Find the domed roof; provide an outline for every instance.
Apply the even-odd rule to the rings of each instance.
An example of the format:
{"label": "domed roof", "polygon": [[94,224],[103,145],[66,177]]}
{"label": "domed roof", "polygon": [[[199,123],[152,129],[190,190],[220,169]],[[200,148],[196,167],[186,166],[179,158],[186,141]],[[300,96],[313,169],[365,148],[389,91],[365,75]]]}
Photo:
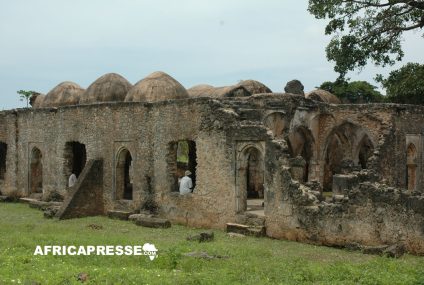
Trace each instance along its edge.
{"label": "domed roof", "polygon": [[271,89],[267,87],[267,86],[260,82],[255,80],[244,80],[240,82],[239,81],[238,86],[243,86],[251,95],[265,93],[272,93]]}
{"label": "domed roof", "polygon": [[214,97],[215,89],[216,88],[212,86],[207,84],[199,84],[201,85],[196,85],[188,89],[187,90],[188,93],[190,97]]}
{"label": "domed roof", "polygon": [[48,92],[43,101],[43,107],[54,107],[70,105],[74,105],[78,104],[80,96],[84,91],[78,84],[71,82],[62,82],[54,88],[49,92]]}
{"label": "domed roof", "polygon": [[339,98],[333,94],[325,90],[321,89],[316,89],[306,94],[305,97],[315,101],[326,102],[324,103],[335,104],[341,104],[341,102]]}
{"label": "domed roof", "polygon": [[153,102],[174,99],[181,99],[188,98],[189,96],[186,89],[177,81],[166,73],[158,71],[151,74],[138,82],[131,88],[126,96],[125,101],[140,102]]}
{"label": "domed roof", "polygon": [[31,96],[30,101],[30,105],[34,108],[38,108],[43,107],[43,102],[46,96],[46,95],[38,93]]}
{"label": "domed roof", "polygon": [[131,88],[132,86],[125,78],[118,74],[114,73],[109,73],[102,76],[92,83],[81,96],[79,103],[82,104],[87,104],[99,102],[124,101],[127,93]]}
{"label": "domed roof", "polygon": [[236,85],[234,86],[227,86],[214,88],[217,95],[216,97],[244,97],[249,96],[252,94],[243,86]]}
{"label": "domed roof", "polygon": [[204,84],[194,86],[187,90],[187,91],[191,97],[210,97],[214,98],[229,97],[244,97],[252,95],[244,86],[237,85],[231,86],[215,87],[205,84]]}

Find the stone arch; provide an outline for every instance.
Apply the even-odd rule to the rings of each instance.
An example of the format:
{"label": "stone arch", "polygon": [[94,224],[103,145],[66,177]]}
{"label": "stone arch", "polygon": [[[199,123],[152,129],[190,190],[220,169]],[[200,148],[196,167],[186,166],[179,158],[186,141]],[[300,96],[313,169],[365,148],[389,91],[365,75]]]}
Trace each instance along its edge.
{"label": "stone arch", "polygon": [[303,182],[307,182],[309,177],[310,171],[311,161],[314,155],[314,146],[315,142],[311,131],[307,128],[303,126],[299,126],[294,131],[289,134],[288,141],[288,145],[290,154],[292,158],[296,158],[296,157],[300,156],[304,159],[305,163],[303,174]]}
{"label": "stone arch", "polygon": [[42,193],[43,191],[43,166],[42,153],[39,148],[35,147],[33,147],[31,151],[30,158],[30,163],[29,184],[29,194],[36,193]]}
{"label": "stone arch", "polygon": [[269,129],[270,129],[275,139],[276,138],[283,138],[284,131],[285,131],[288,125],[288,123],[283,112],[274,112],[267,115],[264,120],[264,125]]}
{"label": "stone arch", "polygon": [[245,211],[247,208],[247,199],[264,198],[264,156],[263,152],[255,145],[247,144],[242,150],[238,158],[238,165],[237,182],[239,201],[239,211]]}
{"label": "stone arch", "polygon": [[5,179],[6,169],[7,148],[7,144],[3,142],[0,142],[0,180],[4,180]]}
{"label": "stone arch", "polygon": [[354,159],[353,150],[354,144],[357,139],[357,135],[360,127],[350,122],[345,122],[335,127],[330,133],[327,138],[324,150],[324,164],[323,183],[323,187],[324,191],[331,191],[332,187],[333,175],[336,174],[340,174],[342,171],[342,163],[348,160],[353,161]]}
{"label": "stone arch", "polygon": [[407,181],[407,188],[409,191],[413,191],[416,189],[417,175],[416,170],[417,172],[417,151],[416,146],[412,143],[410,143],[407,148],[406,155],[407,153],[407,171],[406,175]]}
{"label": "stone arch", "polygon": [[117,152],[116,162],[115,169],[116,167],[115,176],[115,182],[116,200],[133,200],[133,168],[132,157],[130,151],[126,148],[122,148]]}

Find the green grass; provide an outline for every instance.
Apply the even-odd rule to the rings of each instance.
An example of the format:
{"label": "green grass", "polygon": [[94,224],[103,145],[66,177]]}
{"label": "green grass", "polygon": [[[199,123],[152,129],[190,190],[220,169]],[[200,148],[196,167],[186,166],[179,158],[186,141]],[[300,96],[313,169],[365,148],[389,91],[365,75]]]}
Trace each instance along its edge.
{"label": "green grass", "polygon": [[[27,205],[0,203],[0,284],[56,284],[80,284],[76,277],[82,271],[90,276],[86,284],[282,284],[424,284],[424,258],[408,255],[399,259],[395,259],[366,255],[356,252],[265,238],[229,238],[224,232],[215,230],[215,241],[208,243],[201,243],[186,241],[186,237],[202,230],[173,225],[171,229],[152,229],[139,227],[129,222],[114,220],[103,217],[94,217],[61,221],[43,219],[41,211],[30,209]],[[151,262],[147,256],[34,256],[35,245],[142,245],[147,242],[153,243],[159,250],[157,259]],[[205,251],[212,255],[226,255],[228,259],[203,260],[182,255],[194,251]],[[90,224],[101,225],[103,229],[91,229]]]}

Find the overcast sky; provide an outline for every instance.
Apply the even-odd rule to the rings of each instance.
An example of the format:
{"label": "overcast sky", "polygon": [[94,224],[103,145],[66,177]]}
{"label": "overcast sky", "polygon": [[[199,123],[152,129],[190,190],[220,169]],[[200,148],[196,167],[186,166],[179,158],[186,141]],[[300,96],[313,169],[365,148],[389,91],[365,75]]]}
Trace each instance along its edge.
{"label": "overcast sky", "polygon": [[[329,40],[324,34],[325,22],[317,20],[307,12],[307,0],[101,0],[0,0],[0,94],[1,110],[25,106],[15,91],[22,89],[46,93],[62,81],[73,81],[86,88],[101,75],[111,72],[119,73],[133,84],[153,72],[159,70],[167,72],[187,88],[202,83],[218,86],[234,84],[243,79],[255,79],[264,83],[275,92],[281,92],[288,80],[299,79],[305,86],[305,91],[310,91],[325,81],[333,81],[337,76],[331,63],[326,61],[325,47]],[[424,40],[416,33],[405,36],[404,48],[406,56],[403,63],[383,69],[369,66],[360,73],[348,74],[354,80],[366,80],[372,82],[376,73],[386,74],[393,68],[397,68],[409,61],[423,63],[422,49]]]}

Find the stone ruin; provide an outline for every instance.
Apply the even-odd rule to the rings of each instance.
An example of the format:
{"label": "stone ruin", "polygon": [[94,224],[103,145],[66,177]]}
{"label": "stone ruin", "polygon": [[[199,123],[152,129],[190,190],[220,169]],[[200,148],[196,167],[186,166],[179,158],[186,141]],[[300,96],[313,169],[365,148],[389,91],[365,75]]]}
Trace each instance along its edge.
{"label": "stone ruin", "polygon": [[[107,74],[98,79],[85,90],[73,82],[61,83],[46,95],[39,94],[31,100],[33,108],[0,111],[0,190],[3,195],[27,197],[47,201],[59,196],[65,199],[56,214],[60,219],[112,213],[148,213],[172,222],[196,227],[219,228],[231,227],[277,238],[334,246],[371,246],[401,244],[411,253],[424,255],[424,205],[423,144],[424,106],[388,104],[349,105],[340,103],[334,95],[320,89],[303,95],[303,86],[297,79],[286,86],[287,93],[274,93],[260,82],[249,80],[228,87],[196,86],[187,90],[172,77],[162,72],[156,72],[132,85],[118,74]],[[178,195],[178,181],[186,169],[193,173],[194,190],[192,194]],[[79,179],[73,187],[67,188],[68,177],[74,172]]]}

